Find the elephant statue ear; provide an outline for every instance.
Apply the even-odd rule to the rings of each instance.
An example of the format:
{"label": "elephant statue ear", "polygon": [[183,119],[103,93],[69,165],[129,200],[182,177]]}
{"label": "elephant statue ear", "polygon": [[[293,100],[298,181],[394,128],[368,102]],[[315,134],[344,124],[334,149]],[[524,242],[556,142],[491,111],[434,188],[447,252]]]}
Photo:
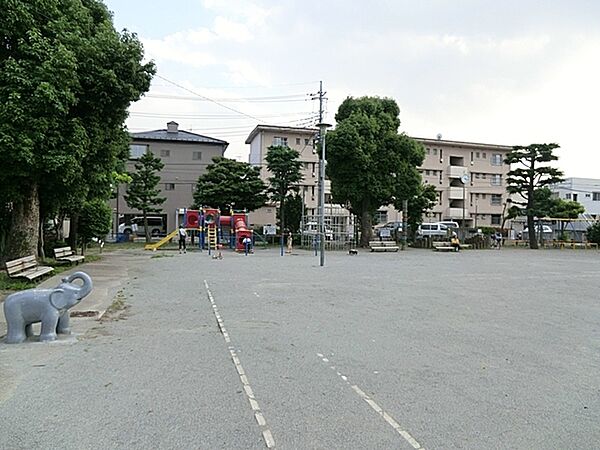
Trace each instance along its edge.
{"label": "elephant statue ear", "polygon": [[49,297],[49,300],[52,306],[58,310],[61,310],[67,307],[67,297],[64,292],[64,289],[57,288],[52,291]]}

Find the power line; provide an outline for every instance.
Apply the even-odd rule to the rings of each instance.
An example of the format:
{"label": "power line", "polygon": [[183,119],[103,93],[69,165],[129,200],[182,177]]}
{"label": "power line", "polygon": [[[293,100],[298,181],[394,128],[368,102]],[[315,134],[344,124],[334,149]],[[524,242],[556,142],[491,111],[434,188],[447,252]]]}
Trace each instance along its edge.
{"label": "power line", "polygon": [[171,84],[192,94],[199,97],[211,102],[226,109],[236,113],[254,119],[261,123],[265,121],[251,115],[235,109],[223,104],[208,97],[204,96],[174,82],[158,74],[155,75]]}

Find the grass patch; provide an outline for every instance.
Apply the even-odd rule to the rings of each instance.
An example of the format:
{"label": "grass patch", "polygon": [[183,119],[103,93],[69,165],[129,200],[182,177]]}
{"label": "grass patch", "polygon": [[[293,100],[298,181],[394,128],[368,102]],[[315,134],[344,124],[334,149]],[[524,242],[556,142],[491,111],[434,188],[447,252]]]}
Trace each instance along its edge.
{"label": "grass patch", "polygon": [[23,279],[14,278],[10,278],[6,273],[0,273],[0,290],[7,291],[16,291],[34,288],[38,284],[35,282]]}

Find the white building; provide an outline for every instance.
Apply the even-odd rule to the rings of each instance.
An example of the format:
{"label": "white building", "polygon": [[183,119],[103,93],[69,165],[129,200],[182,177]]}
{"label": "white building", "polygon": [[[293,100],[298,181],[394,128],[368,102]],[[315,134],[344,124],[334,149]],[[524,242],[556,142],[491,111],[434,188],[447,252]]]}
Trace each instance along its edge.
{"label": "white building", "polygon": [[561,183],[556,184],[548,187],[559,199],[576,201],[584,206],[586,215],[591,215],[595,220],[600,220],[600,179],[582,178],[567,178]]}

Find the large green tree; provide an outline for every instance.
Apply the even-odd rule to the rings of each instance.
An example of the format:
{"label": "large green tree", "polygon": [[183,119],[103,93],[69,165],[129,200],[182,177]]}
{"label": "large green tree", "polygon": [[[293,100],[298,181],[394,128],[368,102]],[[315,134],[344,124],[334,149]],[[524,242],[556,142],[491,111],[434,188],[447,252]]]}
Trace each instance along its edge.
{"label": "large green tree", "polygon": [[563,172],[548,164],[559,159],[552,152],[560,146],[554,143],[549,144],[533,144],[526,146],[515,146],[506,156],[505,163],[513,165],[507,176],[507,191],[511,194],[518,194],[522,200],[514,199],[512,203],[523,206],[526,214],[530,249],[538,249],[538,244],[534,224],[536,215],[540,213],[536,209],[535,190],[562,181]]}
{"label": "large green tree", "polygon": [[285,146],[270,146],[266,156],[267,167],[270,173],[268,192],[272,201],[279,203],[279,209],[280,229],[283,234],[286,227],[285,204],[288,195],[299,191],[299,183],[303,178],[301,171],[302,164],[299,158],[299,153],[295,150]]}
{"label": "large green tree", "polygon": [[199,208],[203,206],[219,207],[225,213],[230,207],[235,210],[242,210],[253,211],[263,206],[267,202],[266,186],[260,177],[260,168],[246,163],[218,156],[213,158],[213,163],[207,167],[207,172],[199,177],[194,195],[194,208]]}
{"label": "large green tree", "polygon": [[143,50],[136,36],[126,32],[119,33],[113,28],[111,16],[103,3],[98,0],[5,0],[0,3],[2,14],[0,24],[0,168],[0,202],[3,206],[4,237],[0,237],[5,246],[0,249],[0,259],[36,252],[41,221],[63,208],[72,210],[72,230],[77,229],[77,214],[87,199],[107,198],[113,170],[126,155],[128,136],[123,125],[130,103],[139,99],[142,93],[148,90],[154,67],[153,63],[142,64]]}
{"label": "large green tree", "polygon": [[85,202],[80,212],[79,237],[81,244],[82,254],[84,253],[86,245],[90,243],[94,239],[102,240],[111,231],[112,214],[112,210],[105,200],[97,198],[92,200]]}
{"label": "large green tree", "polygon": [[160,205],[167,199],[159,196],[160,192],[158,185],[161,176],[157,174],[163,169],[164,165],[160,158],[156,157],[148,150],[135,165],[136,171],[129,174],[132,180],[127,187],[127,192],[124,197],[129,207],[142,212],[145,231],[145,238],[147,243],[150,242],[150,231],[148,225],[147,217],[148,213],[161,211]]}
{"label": "large green tree", "polygon": [[360,98],[347,98],[340,106],[335,118],[337,122],[336,129],[328,133],[326,142],[327,160],[326,172],[331,182],[332,199],[337,203],[347,205],[352,213],[359,218],[361,229],[361,245],[366,247],[372,238],[372,219],[377,209],[381,206],[391,204],[401,208],[402,200],[410,200],[420,193],[421,178],[417,168],[422,164],[424,157],[424,150],[421,145],[404,134],[397,134],[400,123],[398,106],[392,98],[362,97]]}

